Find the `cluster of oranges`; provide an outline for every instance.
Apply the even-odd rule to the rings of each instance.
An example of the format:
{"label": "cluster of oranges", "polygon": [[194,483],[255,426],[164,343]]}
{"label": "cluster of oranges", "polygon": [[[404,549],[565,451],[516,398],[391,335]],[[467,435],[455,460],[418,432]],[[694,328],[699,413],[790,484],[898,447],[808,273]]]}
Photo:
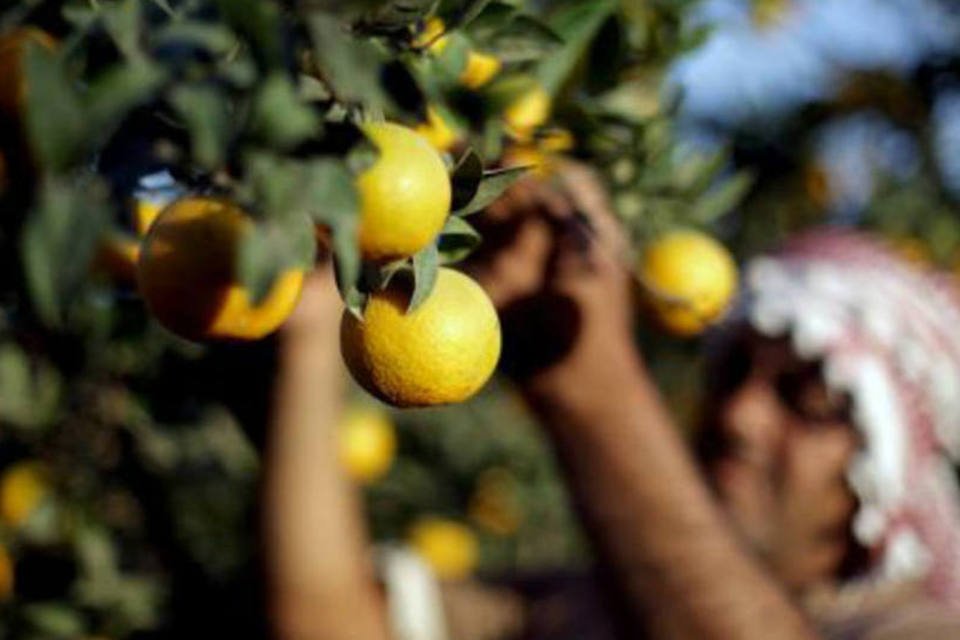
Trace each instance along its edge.
{"label": "cluster of oranges", "polygon": [[[502,106],[500,117],[509,140],[501,158],[503,166],[527,166],[542,175],[548,174],[555,155],[573,148],[573,139],[566,130],[540,130],[548,120],[552,109],[552,97],[534,78],[519,76],[514,78],[523,88],[518,91],[511,91],[511,97]],[[469,49],[458,79],[459,85],[470,91],[480,91],[492,83],[504,67],[502,62],[490,53]],[[427,108],[427,120],[416,128],[440,151],[450,150],[462,141],[462,130],[451,117],[445,115],[435,105]],[[436,17],[426,22],[413,45],[435,56],[442,54],[449,44],[444,22]]]}
{"label": "cluster of oranges", "polygon": [[[662,328],[676,335],[687,337],[699,334],[722,317],[728,308],[737,288],[737,271],[733,258],[724,246],[707,234],[688,228],[682,228],[659,235],[645,246],[637,270],[649,311]],[[557,158],[574,147],[573,135],[565,129],[545,127],[552,111],[552,98],[544,88],[533,80],[504,106],[501,117],[509,141],[500,160],[504,167],[525,166],[540,178],[548,178],[557,166]],[[458,80],[463,87],[475,92],[490,84],[502,69],[501,60],[485,52],[469,50]],[[416,128],[439,150],[448,150],[460,142],[462,137],[457,127],[434,107],[429,107],[426,122]],[[448,45],[444,21],[434,18],[427,21],[414,45],[435,55],[440,55]]]}
{"label": "cluster of oranges", "polygon": [[[187,195],[170,203],[149,222],[151,212],[139,217],[144,235],[135,245],[111,253],[134,259],[137,286],[150,312],[165,328],[189,340],[257,340],[277,330],[295,309],[307,273],[301,268],[290,268],[278,275],[265,297],[255,302],[237,275],[237,252],[246,235],[256,231],[252,219],[236,204],[223,198]],[[496,312],[480,286],[459,272],[441,267],[431,294],[416,309],[407,311],[411,293],[409,283],[398,278],[385,289],[371,293],[361,318],[345,310],[342,322],[341,343],[344,359],[357,381],[376,397],[398,406],[424,406],[462,401],[477,391],[491,375],[500,353],[500,331]],[[417,132],[398,124],[377,121],[360,127],[379,152],[378,159],[355,179],[361,208],[357,241],[362,259],[378,264],[409,258],[436,240],[450,211],[451,183],[441,156]]]}
{"label": "cluster of oranges", "polygon": [[[125,236],[106,239],[96,263],[122,279],[134,280],[150,313],[173,334],[195,341],[255,341],[277,330],[294,310],[307,275],[304,268],[289,268],[278,275],[265,296],[256,301],[237,275],[238,252],[246,237],[257,230],[252,218],[236,203],[223,197],[186,193],[161,207],[145,200],[135,203],[136,238]],[[441,268],[431,295],[415,310],[407,312],[410,293],[401,281],[371,295],[363,318],[344,312],[341,350],[356,379],[375,396],[399,406],[429,405],[462,401],[477,391],[489,377],[499,356],[500,328],[492,305],[478,285],[457,271]],[[451,204],[451,184],[443,158],[421,133],[391,122],[369,122],[360,127],[379,152],[377,160],[356,178],[355,186],[360,199],[359,252],[364,261],[377,264],[408,258],[435,241],[445,223]],[[22,74],[24,49],[30,41],[53,47],[53,40],[41,31],[26,29],[9,33],[0,44],[0,109],[22,110],[27,84]]]}

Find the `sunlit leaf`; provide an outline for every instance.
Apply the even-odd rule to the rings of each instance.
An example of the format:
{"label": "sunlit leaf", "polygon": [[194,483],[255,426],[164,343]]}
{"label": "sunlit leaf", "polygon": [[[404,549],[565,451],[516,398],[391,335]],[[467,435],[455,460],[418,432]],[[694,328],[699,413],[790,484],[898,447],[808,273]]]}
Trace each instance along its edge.
{"label": "sunlit leaf", "polygon": [[476,193],[469,203],[454,211],[453,214],[459,216],[466,216],[482,210],[494,202],[500,195],[523,175],[527,171],[527,167],[513,167],[486,172],[481,181]]}
{"label": "sunlit leaf", "polygon": [[432,243],[413,256],[414,289],[409,301],[407,312],[414,311],[427,299],[432,291],[436,281],[440,261],[437,246]]}

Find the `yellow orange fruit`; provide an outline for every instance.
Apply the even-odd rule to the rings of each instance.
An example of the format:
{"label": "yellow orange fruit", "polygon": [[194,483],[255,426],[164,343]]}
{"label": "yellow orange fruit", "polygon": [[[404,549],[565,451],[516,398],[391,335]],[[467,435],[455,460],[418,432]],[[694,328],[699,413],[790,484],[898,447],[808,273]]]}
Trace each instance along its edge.
{"label": "yellow orange fruit", "polygon": [[5,469],[0,479],[0,520],[9,527],[16,528],[23,526],[50,494],[50,485],[46,473],[41,464],[35,461],[25,461],[16,463]]}
{"label": "yellow orange fruit", "polygon": [[542,177],[547,177],[553,174],[557,167],[558,161],[562,153],[571,149],[574,143],[573,138],[569,131],[562,129],[557,129],[538,136],[532,140],[516,142],[507,146],[502,157],[502,163],[504,167],[514,167],[523,166],[530,167],[533,174]]}
{"label": "yellow orange fruit", "polygon": [[414,523],[409,532],[408,543],[431,567],[438,577],[444,580],[458,580],[468,577],[476,568],[479,558],[479,547],[476,537],[470,528],[456,521],[434,517],[424,517]]}
{"label": "yellow orange fruit", "polygon": [[574,147],[575,141],[573,135],[569,130],[561,128],[553,128],[539,133],[536,140],[537,146],[545,152],[550,153],[561,153],[569,151]]}
{"label": "yellow orange fruit", "polygon": [[503,117],[510,133],[519,138],[529,138],[535,129],[545,123],[549,118],[552,106],[552,99],[543,87],[534,85],[509,103],[504,111]]}
{"label": "yellow orange fruit", "polygon": [[475,90],[479,89],[490,82],[493,78],[502,68],[502,63],[498,58],[492,55],[475,51],[470,51],[467,56],[466,64],[459,78],[460,83],[464,86],[470,89]]}
{"label": "yellow orange fruit", "polygon": [[500,325],[494,306],[482,288],[467,276],[452,269],[440,268],[432,293],[415,310],[408,312],[409,288],[394,280],[387,289],[373,294],[368,301],[361,320],[345,310],[341,325],[341,349],[346,363],[354,378],[369,392],[388,403],[403,407],[439,405],[464,401],[478,391],[490,377],[499,358],[501,343]]}
{"label": "yellow orange fruit", "polygon": [[432,242],[445,224],[451,201],[451,185],[447,170],[440,155],[425,138],[411,129],[392,123],[366,123],[361,128],[380,153],[377,160],[356,179],[360,200],[360,222],[359,241],[362,256],[368,260],[378,261],[411,256]]}
{"label": "yellow orange fruit", "polygon": [[447,40],[443,35],[445,31],[445,25],[443,20],[434,16],[426,21],[422,29],[414,40],[412,45],[416,48],[421,49],[425,48],[435,54],[441,53],[447,44]]}
{"label": "yellow orange fruit", "polygon": [[0,112],[10,117],[17,115],[23,107],[26,99],[28,88],[24,71],[24,56],[28,45],[33,44],[52,50],[56,47],[56,41],[47,33],[35,27],[20,27],[0,36]]}
{"label": "yellow orange fruit", "polygon": [[640,277],[647,290],[650,306],[662,326],[676,335],[695,336],[721,317],[729,307],[737,288],[737,269],[733,258],[724,246],[708,235],[694,230],[679,230],[665,233],[645,247],[639,268]]}
{"label": "yellow orange fruit", "polygon": [[422,136],[435,148],[441,151],[446,151],[450,149],[457,143],[459,136],[457,130],[432,106],[427,108],[427,120],[416,127],[415,131]]}
{"label": "yellow orange fruit", "polygon": [[151,313],[170,331],[190,340],[253,340],[261,338],[276,330],[292,312],[299,298],[304,278],[304,269],[290,268],[280,274],[263,300],[255,304],[250,293],[239,281],[236,272],[237,251],[244,235],[254,230],[254,223],[240,208],[227,200],[209,197],[186,197],[168,206],[152,226],[141,247],[138,271],[139,289]]}
{"label": "yellow orange fruit", "polygon": [[[475,90],[484,86],[501,70],[502,64],[498,58],[489,54],[471,50],[467,52],[467,58],[464,68],[459,77],[459,82],[465,87]],[[442,19],[434,17],[426,21],[423,28],[412,43],[414,47],[420,49],[426,49],[435,55],[440,55],[450,42],[445,34],[445,25]]]}
{"label": "yellow orange fruit", "polygon": [[341,463],[352,479],[365,484],[371,483],[382,477],[390,468],[394,459],[397,445],[394,427],[388,415],[383,410],[372,407],[351,407],[346,411],[339,429],[339,451]]}
{"label": "yellow orange fruit", "polygon": [[155,201],[138,198],[133,201],[132,207],[133,211],[133,221],[136,234],[142,237],[146,235],[153,223],[158,217],[166,205]]}

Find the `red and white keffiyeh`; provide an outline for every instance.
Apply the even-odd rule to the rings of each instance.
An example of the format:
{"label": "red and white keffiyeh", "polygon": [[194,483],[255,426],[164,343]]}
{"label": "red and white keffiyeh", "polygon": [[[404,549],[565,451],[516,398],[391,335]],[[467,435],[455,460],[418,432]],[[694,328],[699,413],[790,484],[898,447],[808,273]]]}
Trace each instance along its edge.
{"label": "red and white keffiyeh", "polygon": [[751,261],[745,273],[743,302],[736,316],[769,337],[788,336],[798,357],[823,360],[827,384],[851,395],[854,422],[863,437],[863,446],[848,470],[848,480],[860,503],[852,525],[855,538],[871,552],[871,564],[866,579],[877,581],[920,579],[935,598],[960,609],[960,492],[953,463],[960,459],[960,298],[947,278],[907,263],[869,237],[852,231],[832,229],[810,232],[794,239],[776,254]]}

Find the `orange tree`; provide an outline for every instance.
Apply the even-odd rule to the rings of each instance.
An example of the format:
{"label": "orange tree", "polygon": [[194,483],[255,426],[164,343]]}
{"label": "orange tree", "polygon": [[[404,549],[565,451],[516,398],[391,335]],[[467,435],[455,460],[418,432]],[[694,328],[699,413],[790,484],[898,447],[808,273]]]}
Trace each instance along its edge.
{"label": "orange tree", "polygon": [[[481,241],[468,221],[529,168],[548,180],[559,155],[577,156],[601,168],[640,260],[646,246],[676,226],[706,229],[736,202],[750,183],[744,174],[720,181],[725,156],[678,156],[672,133],[672,104],[657,93],[664,66],[694,41],[679,26],[689,2],[560,1],[531,3],[484,0],[21,0],[0,11],[0,543],[0,637],[127,636],[154,633],[249,633],[259,622],[252,524],[259,453],[274,353],[268,336],[288,315],[319,251],[332,254],[344,303],[357,329],[343,352],[358,381],[375,395],[400,406],[463,401],[483,385],[497,357],[500,331],[481,291],[447,269]],[[465,408],[402,414],[397,443],[383,424],[349,438],[347,458],[373,460],[364,474],[376,537],[400,537],[415,522],[468,519],[481,537],[480,566],[533,568],[571,562],[583,555],[549,456],[509,392],[498,384]],[[396,366],[395,357],[360,321],[370,311],[393,337],[435,325],[444,307],[431,296],[461,296],[475,300],[488,342],[474,354],[479,371],[445,394],[422,393],[445,369],[455,345],[433,355],[428,368],[403,374],[399,388],[380,369]],[[653,302],[685,308],[686,299],[640,272],[637,279]],[[376,442],[382,451],[356,453],[356,442]],[[459,574],[475,562],[473,550],[460,556]]]}

